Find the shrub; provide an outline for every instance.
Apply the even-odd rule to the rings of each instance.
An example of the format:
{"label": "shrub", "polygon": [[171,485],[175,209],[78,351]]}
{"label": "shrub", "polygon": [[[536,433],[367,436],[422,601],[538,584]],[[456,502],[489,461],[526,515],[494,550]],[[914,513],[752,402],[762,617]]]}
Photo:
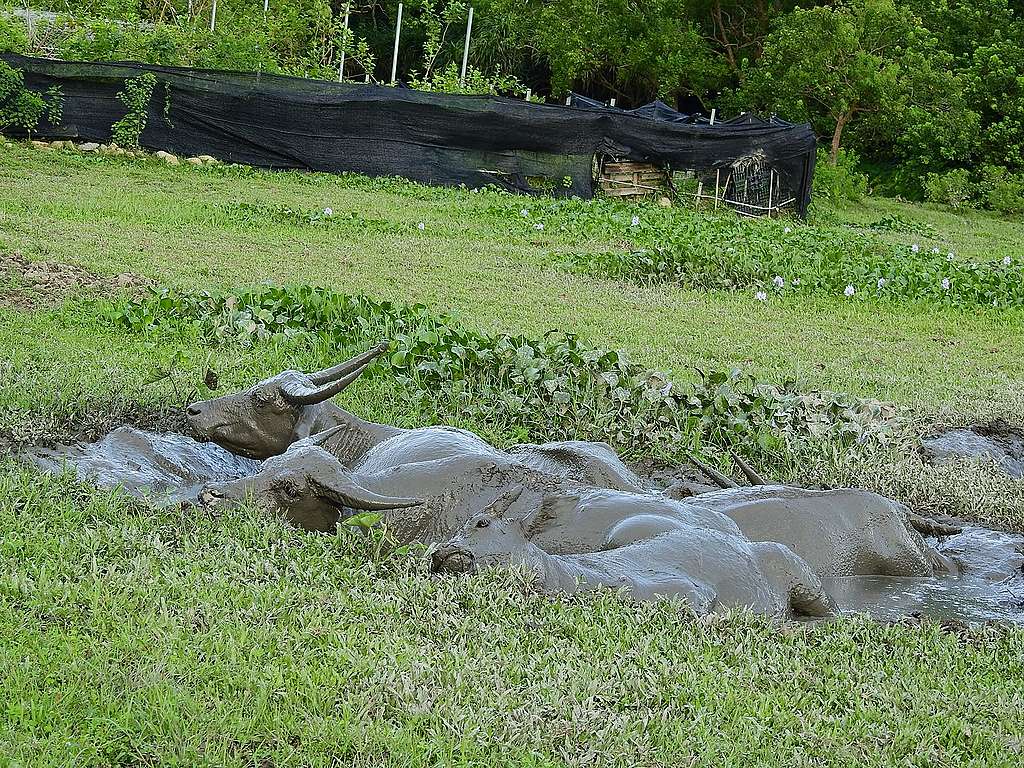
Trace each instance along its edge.
{"label": "shrub", "polygon": [[859,200],[867,193],[867,176],[857,170],[860,158],[852,150],[840,149],[836,164],[832,165],[827,152],[819,148],[815,171],[813,187],[815,194],[833,202]]}
{"label": "shrub", "polygon": [[40,121],[45,118],[53,125],[59,125],[61,118],[63,101],[61,91],[55,87],[48,89],[44,95],[26,88],[23,73],[0,61],[0,132],[9,128],[21,129],[29,134],[37,128]]}
{"label": "shrub", "polygon": [[118,93],[118,98],[128,109],[127,115],[112,126],[112,140],[123,147],[138,147],[141,135],[146,126],[148,115],[149,104],[157,81],[155,76],[148,71],[137,77],[125,80],[124,89]]}
{"label": "shrub", "polygon": [[982,180],[980,185],[983,191],[985,205],[989,209],[1007,215],[1011,215],[1024,213],[1024,173],[1011,173],[1006,168],[994,166],[985,166],[982,170]]}
{"label": "shrub", "polygon": [[968,171],[964,169],[956,169],[942,174],[934,173],[928,174],[924,184],[926,199],[931,202],[948,206],[954,209],[959,209],[971,206],[978,192],[977,185],[972,182]]}

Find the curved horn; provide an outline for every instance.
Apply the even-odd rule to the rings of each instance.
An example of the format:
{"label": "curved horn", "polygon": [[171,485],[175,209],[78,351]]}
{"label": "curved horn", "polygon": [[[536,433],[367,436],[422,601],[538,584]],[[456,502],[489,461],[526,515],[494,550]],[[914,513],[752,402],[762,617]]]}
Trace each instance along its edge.
{"label": "curved horn", "polygon": [[297,405],[308,405],[320,403],[339,393],[360,376],[367,366],[365,364],[353,372],[333,382],[311,389],[304,389],[299,391],[282,388],[281,393],[288,402]]}
{"label": "curved horn", "polygon": [[314,478],[310,478],[319,495],[327,498],[336,503],[352,509],[372,511],[380,511],[412,507],[424,504],[424,499],[415,498],[391,497],[375,493],[363,487],[346,475],[340,482],[332,483],[325,483]]}
{"label": "curved horn", "polygon": [[313,383],[319,386],[361,368],[385,352],[390,346],[390,342],[381,342],[381,343],[367,351],[335,366],[308,374]]}
{"label": "curved horn", "polygon": [[766,481],[748,464],[734,451],[730,449],[730,454],[744,475],[752,485],[767,485]]}
{"label": "curved horn", "polygon": [[722,473],[698,460],[691,454],[687,453],[685,457],[702,472],[714,481],[722,489],[739,487],[738,485],[728,477]]}

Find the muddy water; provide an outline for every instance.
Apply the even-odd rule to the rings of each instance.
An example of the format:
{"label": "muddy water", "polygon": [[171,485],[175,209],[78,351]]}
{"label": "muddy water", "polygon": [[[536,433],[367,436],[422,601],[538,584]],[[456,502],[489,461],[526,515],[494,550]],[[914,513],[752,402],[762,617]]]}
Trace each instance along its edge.
{"label": "muddy water", "polygon": [[196,500],[200,489],[209,481],[231,480],[252,475],[259,471],[262,462],[239,457],[212,443],[201,443],[181,434],[159,434],[122,426],[95,443],[63,446],[53,449],[36,449],[28,455],[36,465],[47,471],[60,472],[67,466],[72,467],[80,479],[90,481],[103,488],[121,487],[133,495],[149,498],[156,503],[173,503]]}
{"label": "muddy water", "polygon": [[960,534],[929,542],[961,567],[961,574],[929,578],[910,578],[867,576],[823,579],[826,589],[839,606],[842,613],[867,613],[879,620],[891,620],[910,615],[919,615],[937,619],[952,619],[970,622],[997,620],[1024,623],[1024,537],[975,527],[968,527]]}

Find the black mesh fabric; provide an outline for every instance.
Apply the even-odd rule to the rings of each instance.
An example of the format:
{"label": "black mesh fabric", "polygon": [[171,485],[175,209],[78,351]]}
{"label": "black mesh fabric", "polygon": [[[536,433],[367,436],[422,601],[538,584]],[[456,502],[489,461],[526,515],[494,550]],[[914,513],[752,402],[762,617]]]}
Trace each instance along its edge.
{"label": "black mesh fabric", "polygon": [[491,184],[526,193],[593,196],[596,153],[706,174],[757,154],[779,174],[780,192],[795,199],[797,212],[804,215],[810,196],[816,141],[810,125],[791,125],[778,120],[707,125],[685,123],[682,115],[659,103],[631,112],[597,106],[540,105],[508,98],[438,94],[398,88],[347,84],[274,75],[153,66],[127,62],[69,62],[3,54],[0,58],[25,73],[27,86],[40,91],[57,84],[65,95],[61,126],[40,125],[39,138],[110,142],[113,124],[128,112],[117,96],[125,80],[150,71],[157,79],[140,143],[146,148],[188,156],[207,154],[224,161],[270,168],[362,173],[373,176],[399,176],[431,184],[477,187]]}

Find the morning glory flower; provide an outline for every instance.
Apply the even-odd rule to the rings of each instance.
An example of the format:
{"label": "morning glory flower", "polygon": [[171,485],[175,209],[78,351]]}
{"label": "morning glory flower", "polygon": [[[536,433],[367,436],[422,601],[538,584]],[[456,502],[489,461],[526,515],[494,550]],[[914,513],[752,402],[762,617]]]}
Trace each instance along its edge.
{"label": "morning glory flower", "polygon": [[766,301],[767,295],[765,291],[760,290],[755,293],[755,298],[760,301]]}
{"label": "morning glory flower", "polygon": [[784,233],[787,234],[791,233],[792,231],[791,227],[788,226],[784,228]]}
{"label": "morning glory flower", "polygon": [[950,251],[947,256],[947,257],[950,261],[954,260],[954,259],[956,255],[955,251]]}
{"label": "morning glory flower", "polygon": [[878,288],[881,289],[888,283],[887,279],[883,277],[882,277],[878,279],[877,284]]}
{"label": "morning glory flower", "polygon": [[324,215],[329,217],[333,215],[333,210],[329,207],[325,207],[323,213],[324,211]]}
{"label": "morning glory flower", "polygon": [[544,224],[539,222],[534,225],[534,229],[539,231],[544,229]]}
{"label": "morning glory flower", "polygon": [[848,298],[853,296],[855,292],[855,287],[851,284],[850,284],[845,287],[844,294]]}
{"label": "morning glory flower", "polygon": [[911,251],[914,253],[918,253],[920,249],[918,244],[914,243],[911,247]]}
{"label": "morning glory flower", "polygon": [[940,251],[941,250],[937,247],[933,247],[931,250],[931,253],[936,254],[938,254]]}
{"label": "morning glory flower", "polygon": [[631,226],[635,227],[639,225],[640,221],[639,216],[635,215],[633,215],[631,221]]}
{"label": "morning glory flower", "polygon": [[529,211],[526,209],[521,209],[520,213],[524,218],[529,217]]}
{"label": "morning glory flower", "polygon": [[780,289],[784,287],[786,281],[781,276],[777,275],[773,278],[773,282],[776,287]]}
{"label": "morning glory flower", "polygon": [[425,229],[425,225],[422,221],[417,224],[417,228],[422,231]]}
{"label": "morning glory flower", "polygon": [[1006,266],[1010,266],[1012,261],[1011,257],[1008,255],[1002,259],[1002,263]]}
{"label": "morning glory flower", "polygon": [[951,285],[949,278],[943,278],[941,285],[942,285],[943,290],[949,291],[948,290],[950,289]]}
{"label": "morning glory flower", "polygon": [[790,283],[794,286],[798,286],[802,283],[801,282],[800,278],[794,278]]}

